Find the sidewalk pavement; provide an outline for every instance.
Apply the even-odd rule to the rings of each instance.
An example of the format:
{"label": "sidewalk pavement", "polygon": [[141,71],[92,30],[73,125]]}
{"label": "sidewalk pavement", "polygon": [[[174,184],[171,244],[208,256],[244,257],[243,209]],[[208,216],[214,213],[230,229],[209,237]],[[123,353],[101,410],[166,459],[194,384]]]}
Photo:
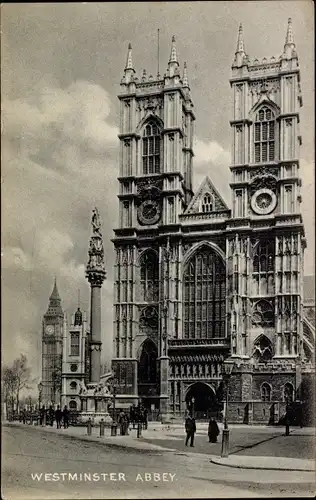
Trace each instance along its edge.
{"label": "sidewalk pavement", "polygon": [[226,458],[218,457],[212,457],[211,462],[218,465],[229,467],[246,469],[267,470],[297,471],[314,472],[315,470],[315,461],[313,460],[300,459],[280,457],[260,456],[241,456],[231,455]]}
{"label": "sidewalk pavement", "polygon": [[[129,435],[125,436],[118,435],[114,436],[107,435],[100,437],[98,427],[92,428],[92,435],[88,437],[86,427],[76,426],[65,429],[58,429],[55,427],[44,427],[35,425],[31,427],[36,430],[53,434],[60,434],[66,437],[78,439],[84,441],[89,441],[108,446],[129,450],[136,450],[148,452],[152,451],[157,452],[167,452],[179,455],[193,456],[197,459],[209,461],[215,464],[230,467],[246,469],[267,470],[298,471],[311,472],[315,472],[315,461],[313,460],[266,456],[255,456],[231,455],[227,458],[217,457],[199,453],[181,453],[177,450],[153,444],[142,439],[151,439],[154,435],[157,439],[157,434],[161,434],[161,439],[167,438],[168,432],[167,430],[153,428],[143,431],[143,437],[137,439],[137,430],[132,430]],[[11,427],[18,427],[22,428],[28,424],[23,424],[16,422],[8,422],[3,425]],[[298,434],[308,431],[305,429],[295,428],[292,432]],[[313,429],[309,428],[309,435],[313,435]],[[280,431],[285,431],[281,426]],[[172,430],[174,433],[175,429],[173,426]],[[183,435],[183,428],[181,433]]]}

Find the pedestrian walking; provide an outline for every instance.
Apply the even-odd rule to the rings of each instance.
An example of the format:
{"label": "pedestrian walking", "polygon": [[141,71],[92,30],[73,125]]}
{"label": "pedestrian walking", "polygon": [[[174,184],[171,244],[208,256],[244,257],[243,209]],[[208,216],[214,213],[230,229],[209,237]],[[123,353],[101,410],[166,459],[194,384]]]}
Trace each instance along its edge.
{"label": "pedestrian walking", "polygon": [[126,416],[123,410],[119,413],[119,417],[118,419],[120,427],[120,435],[125,435],[126,431]]}
{"label": "pedestrian walking", "polygon": [[63,420],[64,428],[65,429],[69,427],[69,411],[66,405],[65,405],[63,410],[62,415]]}
{"label": "pedestrian walking", "polygon": [[50,405],[48,412],[48,421],[50,426],[53,426],[55,413],[52,405]]}
{"label": "pedestrian walking", "polygon": [[22,420],[23,424],[26,424],[26,411],[24,408],[22,411]]}
{"label": "pedestrian walking", "polygon": [[40,407],[39,415],[40,419],[40,425],[43,425],[44,418],[45,408],[43,405],[41,409]]}
{"label": "pedestrian walking", "polygon": [[185,446],[187,446],[189,441],[190,441],[190,447],[194,447],[194,437],[196,430],[196,425],[195,420],[193,417],[189,416],[186,419],[185,423],[185,427],[186,437]]}
{"label": "pedestrian walking", "polygon": [[61,410],[59,404],[55,412],[55,416],[57,427],[57,429],[60,429],[61,427],[61,425],[63,414]]}
{"label": "pedestrian walking", "polygon": [[217,439],[220,431],[217,423],[214,417],[211,417],[210,422],[209,420],[208,432],[209,442],[213,443],[217,442]]}

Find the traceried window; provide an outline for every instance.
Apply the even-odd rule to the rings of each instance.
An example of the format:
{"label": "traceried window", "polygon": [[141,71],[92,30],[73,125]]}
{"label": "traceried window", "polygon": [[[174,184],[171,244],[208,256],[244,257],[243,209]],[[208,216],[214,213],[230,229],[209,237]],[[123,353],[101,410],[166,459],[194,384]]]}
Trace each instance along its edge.
{"label": "traceried window", "polygon": [[257,113],[255,118],[254,131],[254,159],[255,163],[270,161],[275,161],[275,140],[276,128],[275,115],[269,107],[263,106]]}
{"label": "traceried window", "polygon": [[253,357],[258,363],[265,363],[271,360],[273,356],[273,352],[272,345],[270,341],[265,335],[261,335],[256,341],[254,344]]}
{"label": "traceried window", "polygon": [[147,339],[143,344],[141,354],[139,359],[138,372],[138,379],[139,383],[155,383],[157,380],[157,359],[158,355],[156,346],[153,341]]}
{"label": "traceried window", "polygon": [[293,402],[294,398],[294,388],[292,384],[290,383],[286,383],[284,386],[283,392],[283,396],[284,400],[287,404],[291,404]]}
{"label": "traceried window", "polygon": [[267,383],[263,383],[261,387],[261,397],[262,401],[270,401],[271,399],[271,388],[269,384]]}
{"label": "traceried window", "polygon": [[272,327],[274,324],[274,308],[272,302],[269,300],[261,300],[254,304],[253,312],[252,321],[253,326]]}
{"label": "traceried window", "polygon": [[184,338],[213,338],[225,336],[225,313],[226,315],[225,301],[226,277],[225,266],[221,258],[209,247],[202,247],[190,258],[185,267],[184,272]]}
{"label": "traceried window", "polygon": [[259,242],[256,246],[254,250],[253,261],[253,289],[254,295],[274,295],[274,289],[275,251],[275,245],[273,241],[264,241]]}
{"label": "traceried window", "polygon": [[140,265],[140,300],[146,302],[153,302],[158,301],[159,289],[159,267],[158,256],[154,251],[148,250],[141,256]]}
{"label": "traceried window", "polygon": [[71,336],[70,351],[70,355],[73,356],[79,356],[79,333],[72,333]]}
{"label": "traceried window", "polygon": [[203,198],[201,208],[202,208],[202,212],[210,212],[214,210],[214,201],[213,196],[209,193],[205,193],[204,197]]}
{"label": "traceried window", "polygon": [[160,171],[161,144],[160,130],[155,122],[151,121],[146,124],[143,134],[142,145],[142,162],[143,174],[159,173]]}

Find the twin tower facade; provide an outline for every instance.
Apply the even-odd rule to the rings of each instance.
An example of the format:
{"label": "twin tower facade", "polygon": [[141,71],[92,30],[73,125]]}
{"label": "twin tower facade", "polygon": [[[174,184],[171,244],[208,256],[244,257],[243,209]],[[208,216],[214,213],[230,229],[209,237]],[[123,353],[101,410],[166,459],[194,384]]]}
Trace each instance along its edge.
{"label": "twin tower facade", "polygon": [[312,355],[311,344],[305,345],[303,330],[303,267],[305,240],[301,209],[299,154],[300,147],[299,112],[302,105],[299,63],[289,19],[283,52],[278,58],[251,60],[246,52],[241,26],[231,73],[232,109],[231,123],[232,145],[231,184],[232,208],[228,208],[215,186],[216,178],[206,178],[196,193],[193,192],[193,142],[195,117],[186,64],[180,71],[174,37],[166,74],[155,77],[144,75],[137,79],[129,45],[126,65],[121,83],[120,108],[119,223],[113,240],[116,256],[115,266],[113,371],[117,385],[118,405],[141,402],[150,410],[165,415],[182,415],[193,403],[197,417],[217,411],[222,399],[222,363],[228,358],[235,361],[230,383],[230,418],[236,421],[263,421],[274,412],[276,419],[284,404],[300,399],[302,381],[308,371],[308,360]]}

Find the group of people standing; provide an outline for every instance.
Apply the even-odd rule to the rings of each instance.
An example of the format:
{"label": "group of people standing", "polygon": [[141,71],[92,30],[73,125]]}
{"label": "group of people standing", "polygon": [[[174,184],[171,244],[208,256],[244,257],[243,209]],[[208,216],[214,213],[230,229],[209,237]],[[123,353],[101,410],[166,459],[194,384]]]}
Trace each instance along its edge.
{"label": "group of people standing", "polygon": [[[186,437],[185,446],[187,446],[190,441],[190,447],[194,447],[194,439],[196,431],[196,425],[195,418],[189,415],[185,421],[185,427]],[[208,427],[208,435],[210,443],[216,443],[219,433],[220,433],[218,425],[214,417],[211,417]]]}
{"label": "group of people standing", "polygon": [[54,421],[56,420],[57,428],[61,428],[63,423],[64,428],[69,428],[69,411],[67,406],[64,406],[64,408],[62,411],[59,405],[55,411],[52,405],[47,409],[43,406],[40,410],[40,425],[44,425],[46,415],[46,424],[52,426],[54,425]]}

